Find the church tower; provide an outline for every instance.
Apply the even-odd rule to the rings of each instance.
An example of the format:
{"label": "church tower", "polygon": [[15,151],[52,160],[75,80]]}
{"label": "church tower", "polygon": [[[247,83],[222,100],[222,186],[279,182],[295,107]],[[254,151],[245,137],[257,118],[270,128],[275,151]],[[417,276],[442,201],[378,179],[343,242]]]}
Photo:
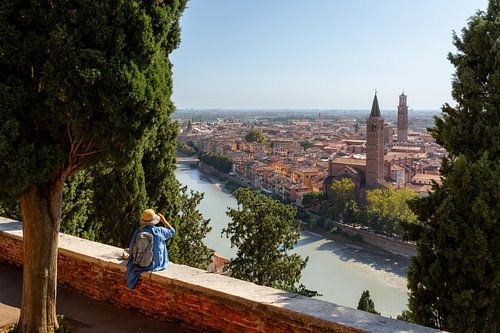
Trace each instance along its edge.
{"label": "church tower", "polygon": [[398,113],[397,140],[399,142],[406,142],[407,140],[408,124],[408,114],[407,97],[403,92],[399,97]]}
{"label": "church tower", "polygon": [[384,181],[384,121],[381,116],[377,96],[375,93],[370,116],[367,121],[367,126],[366,130],[367,134],[366,149],[367,150],[366,157],[366,166],[365,179],[367,187],[376,187],[378,183]]}

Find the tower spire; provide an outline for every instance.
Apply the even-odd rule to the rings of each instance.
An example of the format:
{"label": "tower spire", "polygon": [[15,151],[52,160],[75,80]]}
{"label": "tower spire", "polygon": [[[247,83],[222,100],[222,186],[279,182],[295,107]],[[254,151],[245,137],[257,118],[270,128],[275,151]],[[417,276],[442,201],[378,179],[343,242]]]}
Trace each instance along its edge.
{"label": "tower spire", "polygon": [[370,117],[381,117],[380,110],[377,97],[377,93],[375,91],[374,99],[372,105],[371,114],[370,112]]}

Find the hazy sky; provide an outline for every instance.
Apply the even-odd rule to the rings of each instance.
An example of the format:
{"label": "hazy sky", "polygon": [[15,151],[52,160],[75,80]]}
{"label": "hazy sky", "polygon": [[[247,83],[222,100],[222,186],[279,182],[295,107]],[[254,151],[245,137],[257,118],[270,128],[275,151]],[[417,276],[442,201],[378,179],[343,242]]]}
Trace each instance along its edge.
{"label": "hazy sky", "polygon": [[477,9],[487,9],[487,0],[236,0],[190,0],[181,22],[182,30],[182,42],[171,58],[174,64],[174,102],[178,108],[209,108],[370,109],[374,90],[377,89],[381,109],[394,109],[402,89],[408,96],[408,105],[414,109],[439,109],[444,102],[451,102],[451,77],[454,70],[446,58],[449,51],[455,51],[452,42],[452,30],[460,32]]}

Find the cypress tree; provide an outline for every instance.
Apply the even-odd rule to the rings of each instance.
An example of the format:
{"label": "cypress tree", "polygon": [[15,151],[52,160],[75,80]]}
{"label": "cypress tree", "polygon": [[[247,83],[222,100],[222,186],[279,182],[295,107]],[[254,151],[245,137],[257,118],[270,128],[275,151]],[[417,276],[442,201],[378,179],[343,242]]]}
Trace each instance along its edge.
{"label": "cypress tree", "polygon": [[176,161],[175,154],[175,146],[177,131],[177,124],[166,118],[164,123],[157,126],[143,146],[145,151],[139,161],[133,160],[129,165],[121,166],[115,163],[99,164],[88,171],[75,175],[65,186],[65,197],[63,205],[63,217],[61,225],[63,231],[78,236],[121,247],[128,247],[132,234],[138,226],[140,214],[145,208],[150,207],[164,214],[176,231],[176,236],[168,240],[169,259],[176,263],[206,269],[213,253],[202,241],[210,230],[209,223],[196,208],[204,195],[197,192],[188,192],[186,187],[181,187],[174,175]]}
{"label": "cypress tree", "polygon": [[168,56],[179,43],[179,19],[185,5],[185,0],[155,1],[150,2],[117,0],[95,1],[36,1],[24,2],[7,0],[0,3],[0,174],[0,197],[19,197],[23,221],[24,243],[23,297],[19,327],[21,332],[48,332],[58,327],[55,309],[57,244],[61,218],[63,186],[68,177],[99,162],[109,160],[124,166],[141,157],[141,148],[156,125],[168,116],[171,91],[171,67]]}
{"label": "cypress tree", "polygon": [[[154,136],[151,137],[149,145],[144,154],[142,160],[142,164],[146,181],[147,205],[161,212],[169,221],[176,216],[181,209],[182,205],[180,194],[180,185],[177,180],[174,173],[176,165],[176,140],[178,132],[177,124],[169,119],[166,119],[163,123],[159,124],[158,128]],[[173,105],[171,109],[173,112]]]}
{"label": "cypress tree", "polygon": [[92,186],[94,195],[92,199],[93,203],[95,220],[94,223],[100,230],[97,240],[108,244],[126,248],[129,246],[131,236],[135,230],[139,225],[139,221],[142,211],[146,209],[147,197],[145,187],[145,177],[141,162],[137,160],[134,160],[126,166],[122,166],[112,163],[95,168],[92,182]]}
{"label": "cypress tree", "polygon": [[358,302],[358,304],[357,309],[379,315],[381,314],[375,310],[375,306],[373,300],[372,300],[370,295],[369,290],[364,290]]}
{"label": "cypress tree", "polygon": [[63,197],[61,221],[61,232],[92,240],[97,240],[99,231],[99,227],[95,222],[95,216],[93,202],[94,191],[91,185],[93,178],[89,170],[84,170],[72,176],[65,182],[63,190]]}
{"label": "cypress tree", "polygon": [[180,213],[172,218],[171,222],[176,231],[176,235],[168,240],[168,247],[169,257],[173,262],[203,269],[206,269],[211,260],[214,251],[208,248],[203,242],[203,240],[211,229],[209,226],[209,219],[204,218],[197,208],[198,205],[203,198],[204,194],[202,193],[191,191],[188,193],[187,187],[182,187],[180,191],[180,201],[182,205]]}
{"label": "cypress tree", "polygon": [[475,13],[462,31],[462,37],[454,35],[454,44],[459,52],[448,57],[456,69],[452,94],[457,103],[455,107],[445,104],[442,109],[443,117],[435,119],[435,127],[431,130],[438,143],[445,147],[449,154],[443,161],[441,173],[443,177],[442,186],[434,185],[434,191],[428,197],[411,202],[411,207],[418,216],[420,223],[405,225],[409,238],[417,241],[418,255],[413,258],[408,277],[410,317],[418,323],[456,332],[500,332],[500,226],[498,220],[500,211],[500,2],[491,0],[487,11]]}
{"label": "cypress tree", "polygon": [[188,192],[186,187],[181,187],[174,174],[176,163],[176,143],[178,132],[177,123],[167,119],[159,126],[155,135],[150,138],[150,144],[142,159],[146,183],[147,206],[152,207],[161,212],[176,230],[176,235],[168,240],[169,257],[173,262],[199,268],[206,269],[213,253],[202,241],[211,228],[208,226],[209,220],[204,219],[197,207],[204,195],[195,191]]}

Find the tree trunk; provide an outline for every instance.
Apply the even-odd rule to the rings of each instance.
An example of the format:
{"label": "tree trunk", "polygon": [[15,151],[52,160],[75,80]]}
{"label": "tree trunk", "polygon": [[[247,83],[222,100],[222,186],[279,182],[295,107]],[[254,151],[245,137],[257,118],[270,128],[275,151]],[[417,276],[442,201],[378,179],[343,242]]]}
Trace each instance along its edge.
{"label": "tree trunk", "polygon": [[57,260],[58,237],[61,215],[62,187],[64,183],[53,179],[49,182],[35,184],[20,196],[20,203],[23,221],[24,249],[23,282],[22,306],[19,322],[19,332],[38,332],[42,333],[53,332],[58,326],[56,315]]}

